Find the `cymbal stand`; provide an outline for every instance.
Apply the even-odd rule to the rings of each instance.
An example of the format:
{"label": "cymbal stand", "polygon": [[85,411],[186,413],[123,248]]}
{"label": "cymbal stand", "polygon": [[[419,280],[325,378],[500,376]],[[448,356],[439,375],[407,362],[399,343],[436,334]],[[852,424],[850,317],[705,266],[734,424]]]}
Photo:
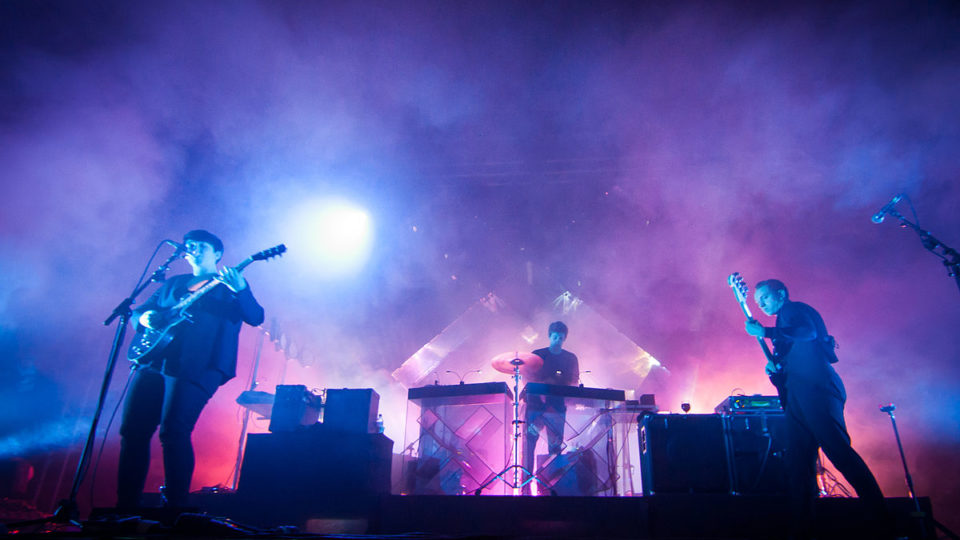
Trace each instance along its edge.
{"label": "cymbal stand", "polygon": [[[513,464],[507,466],[475,490],[474,495],[481,495],[482,491],[498,479],[514,490],[514,495],[519,495],[518,491],[528,484],[535,481],[550,491],[551,495],[556,495],[555,491],[547,484],[532,472],[519,463],[520,459],[521,424],[525,423],[520,417],[519,411],[520,407],[519,382],[521,378],[519,370],[524,361],[516,358],[509,363],[514,366],[513,373],[514,386],[513,391],[513,425],[514,429],[513,438]],[[512,483],[505,475],[510,471],[514,472]],[[521,472],[526,473],[528,477],[521,483]]]}

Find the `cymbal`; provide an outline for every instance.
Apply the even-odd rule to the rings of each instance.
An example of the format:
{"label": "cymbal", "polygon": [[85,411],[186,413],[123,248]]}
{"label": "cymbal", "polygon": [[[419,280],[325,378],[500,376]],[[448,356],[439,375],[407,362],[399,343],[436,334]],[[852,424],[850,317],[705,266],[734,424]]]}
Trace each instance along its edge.
{"label": "cymbal", "polygon": [[539,370],[543,364],[543,359],[538,355],[531,353],[514,351],[498,354],[491,360],[491,364],[494,369],[500,372],[508,374],[513,374],[515,365],[519,365],[521,373],[525,374]]}

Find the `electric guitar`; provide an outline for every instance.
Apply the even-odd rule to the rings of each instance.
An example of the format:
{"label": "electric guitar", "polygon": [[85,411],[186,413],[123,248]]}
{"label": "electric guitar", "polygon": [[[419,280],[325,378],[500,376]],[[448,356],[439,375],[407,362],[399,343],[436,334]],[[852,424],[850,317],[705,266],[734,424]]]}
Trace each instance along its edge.
{"label": "electric guitar", "polygon": [[[770,349],[765,339],[761,336],[755,336],[758,341],[769,364],[773,367],[772,371],[768,368],[767,373],[771,383],[775,386],[782,405],[786,405],[786,390],[785,386],[786,378],[781,361]],[[735,272],[728,277],[728,284],[732,289],[743,313],[746,317],[748,321],[756,321],[752,314],[748,305],[747,298],[749,289],[742,276],[739,272]]]}
{"label": "electric guitar", "polygon": [[[173,306],[155,311],[154,320],[158,322],[155,329],[140,325],[128,349],[127,356],[128,360],[142,366],[152,365],[162,356],[162,352],[176,336],[178,326],[185,321],[189,321],[191,317],[187,310],[191,306],[203,296],[222,283],[217,279],[212,279],[197,290],[186,296]],[[266,250],[261,251],[250,256],[235,267],[238,272],[242,272],[251,262],[266,260],[283,254],[286,250],[285,245],[281,244]]]}

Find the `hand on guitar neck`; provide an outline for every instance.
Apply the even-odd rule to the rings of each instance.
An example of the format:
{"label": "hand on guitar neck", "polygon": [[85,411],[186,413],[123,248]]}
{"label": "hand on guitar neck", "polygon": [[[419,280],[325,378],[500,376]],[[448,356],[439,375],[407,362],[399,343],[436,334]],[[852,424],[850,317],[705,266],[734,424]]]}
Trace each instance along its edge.
{"label": "hand on guitar neck", "polygon": [[[751,318],[745,321],[745,329],[748,334],[755,337],[759,340],[763,339],[765,335],[765,327],[760,324],[757,320]],[[768,376],[772,375],[778,371],[778,367],[769,357],[765,369]]]}
{"label": "hand on guitar neck", "polygon": [[778,374],[780,368],[772,360],[768,360],[765,368],[765,372],[768,377],[772,377]]}
{"label": "hand on guitar neck", "polygon": [[745,325],[746,332],[750,335],[755,337],[763,352],[766,359],[765,372],[777,389],[782,402],[786,404],[785,376],[779,360],[770,349],[765,339],[766,329],[752,315],[747,302],[748,288],[742,276],[737,272],[728,276],[728,285],[732,288],[741,309],[746,318]]}
{"label": "hand on guitar neck", "polygon": [[[232,292],[237,293],[247,288],[247,282],[240,272],[236,269],[232,267],[223,267],[214,279],[229,288]],[[154,330],[162,329],[171,322],[169,318],[164,316],[164,314],[156,310],[148,310],[141,313],[137,320],[140,326]],[[203,284],[209,283],[209,279],[205,282],[199,282]]]}
{"label": "hand on guitar neck", "polygon": [[247,287],[247,284],[245,279],[239,271],[232,267],[223,267],[216,279],[220,281],[232,291],[235,293],[239,292]]}

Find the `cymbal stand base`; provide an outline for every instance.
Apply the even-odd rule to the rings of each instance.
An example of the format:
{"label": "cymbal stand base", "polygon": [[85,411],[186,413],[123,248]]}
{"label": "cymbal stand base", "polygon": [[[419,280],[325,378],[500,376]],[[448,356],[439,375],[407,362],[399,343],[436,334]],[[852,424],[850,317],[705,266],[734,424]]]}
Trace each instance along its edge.
{"label": "cymbal stand base", "polygon": [[[548,490],[551,496],[557,496],[556,491],[549,485],[523,466],[518,464],[513,464],[500,471],[493,477],[475,490],[474,495],[481,495],[484,489],[499,479],[515,491],[521,489],[531,483],[536,482]],[[524,481],[518,483],[517,480],[509,481],[506,475],[510,470],[514,471],[515,478],[522,473],[526,473],[527,477]]]}
{"label": "cymbal stand base", "polygon": [[[526,422],[519,418],[519,382],[521,378],[519,368],[524,362],[517,357],[510,363],[514,366],[513,373],[514,386],[513,401],[513,424],[514,428],[513,441],[514,445],[513,452],[514,457],[513,464],[509,465],[488,480],[474,491],[474,495],[481,495],[483,490],[499,479],[514,490],[514,495],[520,495],[516,492],[534,481],[548,489],[551,495],[557,495],[556,491],[532,472],[519,463],[520,456],[519,451],[521,435],[520,425]],[[513,470],[513,481],[508,480],[505,474]],[[521,482],[521,473],[526,473],[528,477]]]}

